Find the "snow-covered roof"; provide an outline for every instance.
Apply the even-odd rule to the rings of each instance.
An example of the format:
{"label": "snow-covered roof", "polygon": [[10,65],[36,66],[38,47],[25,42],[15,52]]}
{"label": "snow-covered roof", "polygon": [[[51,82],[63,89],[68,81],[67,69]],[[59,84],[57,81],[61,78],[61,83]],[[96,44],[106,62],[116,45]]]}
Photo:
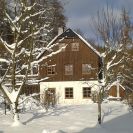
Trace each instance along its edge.
{"label": "snow-covered roof", "polygon": [[119,85],[124,91],[125,89],[125,87],[118,82],[120,81],[116,81],[112,83],[107,86],[106,89],[107,90],[111,89],[112,86],[116,86]]}
{"label": "snow-covered roof", "polygon": [[[101,55],[93,46],[92,47],[90,43],[86,41],[83,37],[76,32],[69,28],[70,29],[65,30],[62,34],[57,35],[48,45],[49,46],[53,44],[58,38],[62,38],[73,37],[77,37],[81,40],[90,48],[100,57],[101,57]],[[37,58],[38,59],[44,54],[45,50],[43,51],[41,51],[43,52],[39,54]]]}
{"label": "snow-covered roof", "polygon": [[101,54],[88,42],[80,35],[74,31],[73,31],[85,44],[89,47],[100,57],[101,57]]}

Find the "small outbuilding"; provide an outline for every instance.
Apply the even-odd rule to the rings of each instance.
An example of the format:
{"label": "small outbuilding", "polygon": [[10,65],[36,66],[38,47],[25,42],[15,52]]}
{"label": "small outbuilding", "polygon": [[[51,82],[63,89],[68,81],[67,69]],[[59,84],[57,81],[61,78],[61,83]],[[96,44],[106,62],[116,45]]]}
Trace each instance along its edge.
{"label": "small outbuilding", "polygon": [[116,81],[112,83],[113,84],[108,85],[107,89],[108,93],[108,99],[115,100],[120,100],[124,99],[125,95],[126,95],[125,91],[125,87],[120,84],[119,81]]}

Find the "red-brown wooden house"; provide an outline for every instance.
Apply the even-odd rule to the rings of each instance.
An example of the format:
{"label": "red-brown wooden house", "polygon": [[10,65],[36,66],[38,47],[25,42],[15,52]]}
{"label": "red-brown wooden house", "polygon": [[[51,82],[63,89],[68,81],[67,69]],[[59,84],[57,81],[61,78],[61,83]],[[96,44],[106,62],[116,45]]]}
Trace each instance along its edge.
{"label": "red-brown wooden house", "polygon": [[[42,82],[40,82],[40,91],[41,93],[45,92],[45,90],[49,89],[55,96],[58,103],[74,104],[85,103],[91,101],[91,94],[93,90],[99,89],[98,85],[100,85],[98,81],[101,76],[101,73],[99,73],[101,68],[101,60],[100,53],[89,43],[80,35],[74,31],[70,29],[67,29],[67,30],[60,34],[55,37],[50,43],[51,46],[56,44],[54,51],[58,51],[59,50],[61,52],[58,52],[52,56],[46,58],[41,61],[39,65],[39,79],[44,79],[42,78],[48,77],[48,79]],[[38,59],[42,58],[46,56],[46,51],[42,53],[41,53]]]}

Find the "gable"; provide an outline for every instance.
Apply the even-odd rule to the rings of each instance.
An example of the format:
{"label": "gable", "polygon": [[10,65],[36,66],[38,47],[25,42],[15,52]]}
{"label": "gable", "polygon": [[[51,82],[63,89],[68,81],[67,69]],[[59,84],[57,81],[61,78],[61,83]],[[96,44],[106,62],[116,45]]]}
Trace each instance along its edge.
{"label": "gable", "polygon": [[[52,44],[57,43],[63,41],[65,39],[75,39],[73,38],[79,39],[88,47],[98,56],[101,57],[100,53],[89,43],[80,35],[74,31],[70,29],[67,29],[67,30],[62,33],[62,34],[55,37],[48,45],[49,46],[54,45]],[[42,57],[46,51],[44,50],[38,57],[38,59]]]}
{"label": "gable", "polygon": [[100,53],[88,42],[80,35],[74,31],[70,29],[67,29],[66,31],[59,36],[59,38],[78,38],[82,41],[85,43],[83,44],[85,44],[94,52],[100,57],[101,57]]}

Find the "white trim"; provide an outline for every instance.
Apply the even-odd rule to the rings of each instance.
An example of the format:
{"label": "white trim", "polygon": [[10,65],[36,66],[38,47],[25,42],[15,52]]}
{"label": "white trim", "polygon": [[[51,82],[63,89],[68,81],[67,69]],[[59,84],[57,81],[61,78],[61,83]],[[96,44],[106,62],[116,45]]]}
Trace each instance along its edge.
{"label": "white trim", "polygon": [[120,86],[117,82],[116,88],[117,86],[117,97],[120,97]]}
{"label": "white trim", "polygon": [[125,90],[124,86],[122,86],[119,82],[119,86],[120,86]]}
{"label": "white trim", "polygon": [[[116,86],[116,97],[115,98],[119,99],[120,97],[121,99],[120,94],[120,87],[124,90],[126,89],[118,82],[120,81],[116,81],[106,87],[106,90],[110,90],[112,86]],[[112,99],[111,98],[113,99],[115,97],[111,96],[110,93],[108,99]]]}
{"label": "white trim", "polygon": [[111,87],[115,85],[115,86],[120,85],[118,86],[122,87],[123,90],[125,90],[124,86],[123,86],[117,81],[116,81],[111,84],[109,84],[106,88],[106,90],[109,90]]}

